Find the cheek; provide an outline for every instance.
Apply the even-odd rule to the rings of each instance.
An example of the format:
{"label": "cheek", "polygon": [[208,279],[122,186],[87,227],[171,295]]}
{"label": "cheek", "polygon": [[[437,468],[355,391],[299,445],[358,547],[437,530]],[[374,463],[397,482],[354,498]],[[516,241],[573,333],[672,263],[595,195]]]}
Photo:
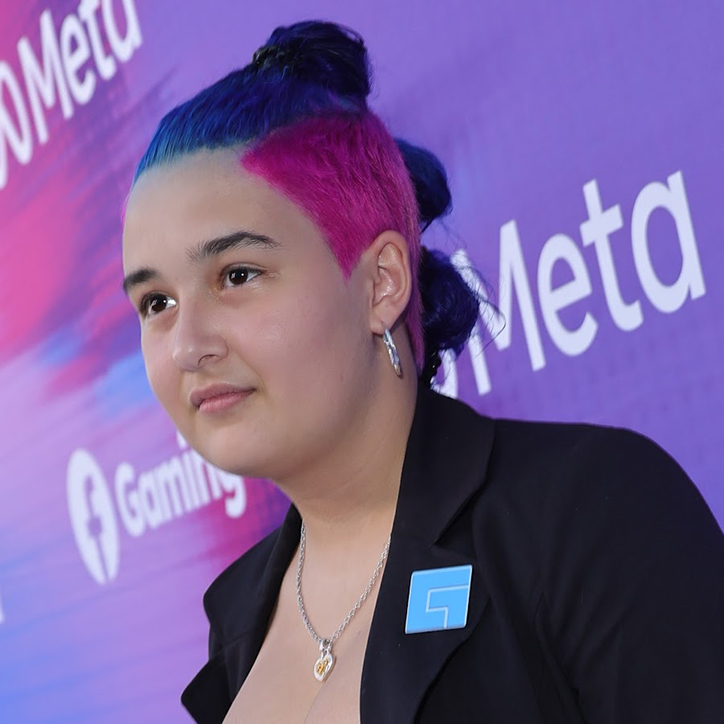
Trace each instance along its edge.
{"label": "cheek", "polygon": [[141,346],[147,377],[151,388],[158,400],[167,410],[173,401],[171,393],[176,386],[175,369],[171,355],[162,341],[150,335],[142,335]]}
{"label": "cheek", "polygon": [[275,321],[281,341],[287,340],[299,355],[299,362],[303,364],[307,362],[321,364],[331,356],[336,357],[340,354],[349,354],[350,350],[345,350],[347,338],[354,324],[348,298],[344,291],[336,288],[326,289],[314,288],[296,298],[284,315],[279,315]]}
{"label": "cheek", "polygon": [[339,386],[344,387],[365,355],[360,346],[362,341],[361,318],[345,288],[330,285],[326,288],[316,286],[299,295],[289,304],[278,310],[268,321],[268,336],[278,353],[270,365],[279,376],[286,378],[294,389],[288,391],[297,399],[304,399],[307,405],[318,405],[330,395],[340,396],[341,392],[331,392]]}
{"label": "cheek", "polygon": [[297,398],[315,392],[339,367],[341,357],[349,358],[352,353],[344,337],[352,325],[349,318],[347,295],[336,280],[323,288],[316,275],[312,275],[310,283],[290,283],[264,299],[258,306],[234,318],[234,311],[224,327],[233,329],[234,345],[240,358],[248,363],[272,397],[293,395]]}

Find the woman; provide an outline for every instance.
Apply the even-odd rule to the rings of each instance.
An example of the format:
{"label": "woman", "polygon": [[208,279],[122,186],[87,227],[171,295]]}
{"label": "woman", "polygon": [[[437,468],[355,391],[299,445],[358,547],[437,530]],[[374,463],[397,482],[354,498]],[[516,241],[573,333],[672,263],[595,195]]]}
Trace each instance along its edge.
{"label": "woman", "polygon": [[125,287],[140,316],[144,359],[152,388],[185,438],[213,464],[240,475],[271,478],[293,501],[283,525],[221,573],[203,597],[210,623],[209,661],[184,691],[182,701],[197,722],[549,722],[724,722],[723,536],[704,501],[678,465],[650,440],[629,431],[592,426],[493,420],[428,389],[444,348],[459,351],[477,319],[479,301],[443,255],[420,247],[420,230],[448,209],[450,200],[443,169],[431,154],[394,139],[366,105],[369,83],[366,51],[359,35],[331,23],[309,22],[275,30],[248,66],[227,76],[165,116],[139,166],[127,207],[124,232]]}

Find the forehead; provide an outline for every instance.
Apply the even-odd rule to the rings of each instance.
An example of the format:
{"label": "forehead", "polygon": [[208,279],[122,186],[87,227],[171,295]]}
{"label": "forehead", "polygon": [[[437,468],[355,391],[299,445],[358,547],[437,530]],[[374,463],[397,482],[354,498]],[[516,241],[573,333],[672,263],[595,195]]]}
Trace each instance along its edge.
{"label": "forehead", "polygon": [[295,250],[303,252],[305,244],[322,245],[327,254],[332,255],[319,229],[303,210],[265,181],[245,170],[241,164],[239,151],[225,149],[216,151],[201,151],[181,158],[167,165],[154,167],[140,176],[129,196],[124,222],[123,245],[124,266],[148,263],[147,257],[155,252],[192,247],[203,241],[241,230],[265,234],[279,242],[283,247],[293,240]]}

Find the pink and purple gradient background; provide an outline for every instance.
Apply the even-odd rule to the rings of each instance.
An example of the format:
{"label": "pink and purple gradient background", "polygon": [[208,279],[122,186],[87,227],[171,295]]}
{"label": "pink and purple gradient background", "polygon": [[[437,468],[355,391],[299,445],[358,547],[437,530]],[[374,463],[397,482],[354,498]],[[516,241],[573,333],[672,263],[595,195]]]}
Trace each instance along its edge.
{"label": "pink and purple gradient background", "polygon": [[[136,0],[144,43],[110,81],[98,84],[91,102],[64,121],[57,106],[47,114],[50,138],[26,167],[10,162],[8,184],[0,193],[0,376],[3,392],[0,536],[0,722],[92,722],[97,723],[189,721],[179,702],[179,693],[205,661],[207,631],[200,597],[216,573],[280,521],[286,502],[266,481],[247,481],[248,508],[240,519],[227,518],[220,501],[134,539],[121,529],[119,576],[102,587],[88,574],[76,546],[66,504],[66,468],[73,449],[90,449],[109,480],[122,460],[144,471],[178,452],[173,427],[154,400],[144,377],[136,319],[121,290],[120,212],[136,162],[162,113],[250,57],[275,26],[317,16],[343,22],[360,31],[367,41],[376,73],[372,105],[395,134],[437,152],[450,174],[454,208],[445,230],[437,229],[427,240],[449,252],[461,246],[492,284],[497,282],[499,229],[511,219],[517,220],[532,285],[541,246],[556,231],[579,239],[579,224],[587,217],[581,186],[596,177],[605,207],[619,202],[626,226],[611,239],[623,298],[641,300],[645,323],[629,334],[616,329],[608,313],[592,248],[584,249],[594,294],[562,315],[572,329],[591,310],[600,324],[593,346],[580,357],[566,357],[543,332],[546,367],[532,372],[517,307],[509,321],[514,341],[508,350],[485,349],[493,391],[479,397],[467,351],[459,360],[460,397],[487,414],[532,419],[581,420],[631,427],[650,436],[675,456],[695,481],[720,522],[724,520],[724,486],[721,481],[724,335],[724,205],[721,195],[724,50],[719,38],[724,11],[713,6],[694,9],[676,2],[619,2],[602,5],[474,2],[341,4],[309,0],[303,9],[288,0],[244,6],[230,0],[209,3]],[[644,186],[679,171],[683,174],[707,291],[671,315],[659,313],[643,295],[631,258],[630,223],[633,201]],[[0,57],[18,71],[16,43],[25,34],[37,49],[39,13],[50,6],[57,24],[77,2],[5,4],[0,25]],[[655,266],[662,279],[674,280],[680,264],[672,225],[665,215],[652,218],[649,235]]]}

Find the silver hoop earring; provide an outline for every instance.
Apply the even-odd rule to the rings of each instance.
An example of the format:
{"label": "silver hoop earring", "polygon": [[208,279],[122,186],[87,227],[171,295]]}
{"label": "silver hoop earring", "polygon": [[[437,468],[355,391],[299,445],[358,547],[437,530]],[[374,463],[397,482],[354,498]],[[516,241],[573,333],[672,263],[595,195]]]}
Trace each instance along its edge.
{"label": "silver hoop earring", "polygon": [[390,361],[398,377],[402,377],[402,373],[398,351],[389,329],[386,328],[383,334],[383,340],[390,358]]}

